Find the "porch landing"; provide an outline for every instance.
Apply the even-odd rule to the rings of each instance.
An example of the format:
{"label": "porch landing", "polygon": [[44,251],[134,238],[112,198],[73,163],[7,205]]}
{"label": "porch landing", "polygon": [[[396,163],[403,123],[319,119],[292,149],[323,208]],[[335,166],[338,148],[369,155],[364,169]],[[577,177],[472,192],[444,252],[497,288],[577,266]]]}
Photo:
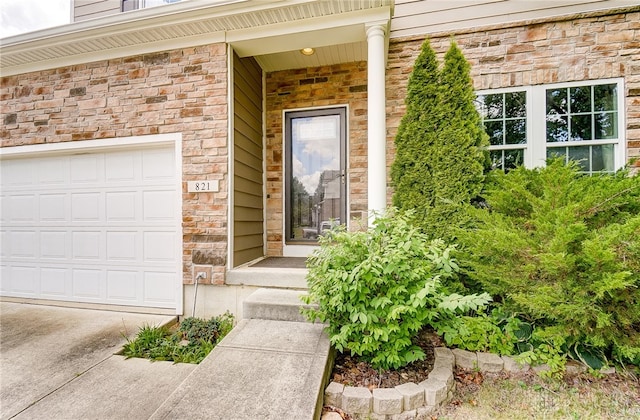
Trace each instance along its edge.
{"label": "porch landing", "polygon": [[299,289],[307,289],[306,276],[308,272],[305,264],[306,258],[290,257],[268,257],[254,263],[229,270],[226,277],[226,284],[272,288]]}
{"label": "porch landing", "polygon": [[331,354],[329,341],[324,331],[324,325],[286,319],[288,311],[278,314],[278,302],[288,307],[299,299],[300,292],[285,290],[268,290],[260,289],[250,305],[272,305],[271,310],[253,312],[261,314],[259,318],[243,319],[233,330],[190,375],[153,415],[152,419],[193,418],[248,420],[263,419],[320,419],[324,388],[331,368]]}

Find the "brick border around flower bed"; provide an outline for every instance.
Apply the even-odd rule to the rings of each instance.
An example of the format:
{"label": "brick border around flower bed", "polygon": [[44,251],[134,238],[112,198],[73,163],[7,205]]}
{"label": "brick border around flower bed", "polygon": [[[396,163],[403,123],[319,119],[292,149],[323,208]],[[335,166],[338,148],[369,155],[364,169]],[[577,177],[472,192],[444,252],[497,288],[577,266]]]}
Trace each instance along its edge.
{"label": "brick border around flower bed", "polygon": [[391,388],[379,388],[372,391],[365,387],[354,387],[332,382],[325,388],[324,405],[337,407],[358,419],[385,420],[409,420],[430,419],[432,414],[438,407],[451,398],[454,385],[453,370],[455,366],[466,369],[476,369],[482,372],[523,372],[530,369],[529,365],[520,365],[511,357],[479,352],[475,353],[459,349],[450,349],[443,347],[434,348],[435,354],[434,366],[427,379],[417,384],[410,382]]}

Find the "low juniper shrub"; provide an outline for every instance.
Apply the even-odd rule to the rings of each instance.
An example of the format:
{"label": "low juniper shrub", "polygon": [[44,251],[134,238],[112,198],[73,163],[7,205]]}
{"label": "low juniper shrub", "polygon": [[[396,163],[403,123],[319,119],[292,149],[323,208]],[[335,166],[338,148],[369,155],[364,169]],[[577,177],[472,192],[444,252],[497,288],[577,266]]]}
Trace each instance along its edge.
{"label": "low juniper shrub", "polygon": [[458,237],[461,247],[456,255],[464,272],[472,282],[490,293],[506,312],[517,313],[535,327],[530,341],[535,349],[526,355],[530,361],[552,363],[559,367],[567,357],[575,358],[596,369],[610,362],[640,366],[640,177],[631,177],[624,170],[616,174],[587,176],[581,173],[578,166],[555,160],[549,162],[545,168],[533,169],[518,168],[506,174],[497,172],[491,174],[484,192],[487,208],[472,210],[475,228],[458,231]]}

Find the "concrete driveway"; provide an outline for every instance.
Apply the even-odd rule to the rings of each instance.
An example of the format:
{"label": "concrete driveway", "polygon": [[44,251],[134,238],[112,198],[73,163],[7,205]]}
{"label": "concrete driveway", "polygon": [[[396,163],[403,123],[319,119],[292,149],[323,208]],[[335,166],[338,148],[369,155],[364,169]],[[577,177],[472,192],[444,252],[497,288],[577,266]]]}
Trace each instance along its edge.
{"label": "concrete driveway", "polygon": [[115,355],[126,341],[125,336],[133,337],[142,325],[159,325],[171,321],[172,316],[141,314],[0,302],[0,419],[143,419],[149,417],[193,370],[196,365],[165,362],[151,362],[140,359],[128,359]]}

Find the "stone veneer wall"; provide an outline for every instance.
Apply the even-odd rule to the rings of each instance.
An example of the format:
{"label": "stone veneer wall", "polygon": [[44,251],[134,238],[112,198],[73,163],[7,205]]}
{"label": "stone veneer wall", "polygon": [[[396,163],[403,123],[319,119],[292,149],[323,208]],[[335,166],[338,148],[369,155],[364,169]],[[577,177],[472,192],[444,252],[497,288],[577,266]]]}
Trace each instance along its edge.
{"label": "stone veneer wall", "polygon": [[367,208],[367,67],[366,62],[356,62],[330,66],[280,71],[266,74],[266,142],[267,154],[266,159],[267,183],[266,187],[267,199],[267,255],[274,256],[282,255],[283,239],[283,196],[284,192],[283,163],[284,149],[283,126],[283,110],[292,110],[315,107],[330,107],[338,105],[348,105],[348,159],[347,163],[348,183],[348,217],[356,224],[366,216]]}
{"label": "stone veneer wall", "polygon": [[[634,7],[625,12],[595,13],[563,17],[556,21],[540,21],[522,25],[498,26],[470,30],[454,34],[455,40],[471,65],[471,73],[475,90],[624,77],[625,90],[627,158],[640,158],[640,7]],[[404,103],[408,78],[425,38],[421,37],[391,39],[386,80],[388,147],[387,164],[391,165],[394,146],[393,142],[401,119],[405,111]],[[430,35],[431,44],[441,61],[450,44],[451,32]],[[635,163],[635,168],[640,169],[640,160]]]}
{"label": "stone veneer wall", "polygon": [[220,191],[216,193],[186,193],[186,181],[182,190],[183,208],[182,218],[183,232],[183,282],[193,283],[193,266],[197,264],[213,270],[206,282],[224,283],[227,248],[227,175],[228,169],[227,126],[227,60],[225,43],[102,61],[7,77],[0,79],[0,101],[2,113],[1,147],[112,138],[168,133],[182,133],[183,181],[194,180],[203,177],[220,180]]}

